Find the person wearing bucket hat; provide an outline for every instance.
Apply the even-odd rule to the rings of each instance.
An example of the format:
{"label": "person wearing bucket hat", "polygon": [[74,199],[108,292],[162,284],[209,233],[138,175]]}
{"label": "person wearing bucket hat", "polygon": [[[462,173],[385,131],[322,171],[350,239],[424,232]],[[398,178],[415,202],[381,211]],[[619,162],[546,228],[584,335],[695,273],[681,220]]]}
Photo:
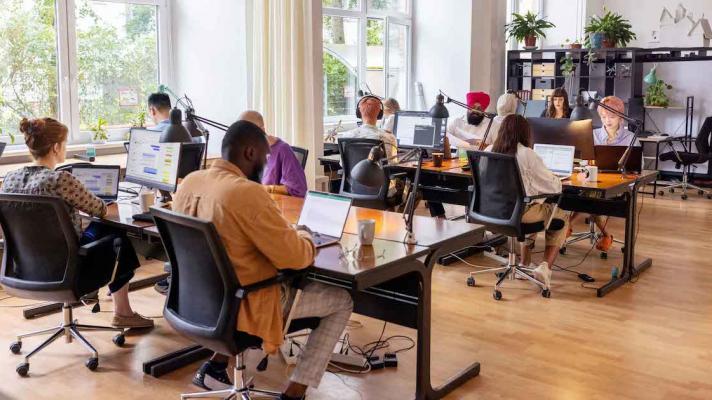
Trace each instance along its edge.
{"label": "person wearing bucket hat", "polygon": [[[451,120],[448,126],[448,131],[451,144],[454,147],[469,147],[475,145],[482,140],[488,125],[488,121],[480,114],[468,110],[464,115]],[[470,92],[466,94],[466,103],[468,107],[482,111],[484,111],[490,106],[490,96],[485,92]],[[498,124],[493,122],[492,130],[498,130]]]}

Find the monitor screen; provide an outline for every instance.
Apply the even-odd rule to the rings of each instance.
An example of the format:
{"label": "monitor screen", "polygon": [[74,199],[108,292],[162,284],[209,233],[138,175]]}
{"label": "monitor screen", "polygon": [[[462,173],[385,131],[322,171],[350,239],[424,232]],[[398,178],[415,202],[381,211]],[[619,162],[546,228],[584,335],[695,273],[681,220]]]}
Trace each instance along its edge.
{"label": "monitor screen", "polygon": [[548,169],[555,173],[562,174],[571,174],[573,170],[574,157],[575,147],[571,146],[550,145],[542,144],[534,144],[534,150],[542,159]]}
{"label": "monitor screen", "polygon": [[398,146],[407,148],[410,147],[439,148],[441,144],[442,128],[443,124],[441,120],[431,118],[428,112],[403,111],[396,113],[394,121],[394,134],[398,142]]}
{"label": "monitor screen", "polygon": [[101,198],[115,199],[118,195],[118,191],[120,168],[119,166],[104,166],[94,165],[92,166],[76,166],[72,168],[72,175],[76,178],[93,194]]}
{"label": "monitor screen", "polygon": [[340,238],[342,234],[349,212],[351,205],[351,199],[347,197],[319,192],[311,191],[307,193],[299,219],[298,225],[304,225],[314,232],[324,235]]}
{"label": "monitor screen", "polygon": [[550,144],[571,146],[575,146],[576,157],[585,160],[591,160],[595,158],[594,149],[592,120],[574,121],[567,119],[531,118],[527,118],[530,125],[533,143],[537,144]]}
{"label": "monitor screen", "polygon": [[140,130],[132,132],[129,147],[125,181],[143,185],[148,187],[172,192],[176,189],[180,159],[181,143],[158,143],[158,135],[154,132]]}

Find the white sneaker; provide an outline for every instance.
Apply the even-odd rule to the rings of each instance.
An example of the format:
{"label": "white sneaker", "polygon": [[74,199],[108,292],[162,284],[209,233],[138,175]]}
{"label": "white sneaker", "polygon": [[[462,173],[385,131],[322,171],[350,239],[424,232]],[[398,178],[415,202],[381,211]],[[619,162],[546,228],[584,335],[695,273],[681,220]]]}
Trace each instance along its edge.
{"label": "white sneaker", "polygon": [[552,272],[547,262],[543,261],[533,272],[533,275],[536,279],[545,284],[545,289],[549,289],[550,285]]}

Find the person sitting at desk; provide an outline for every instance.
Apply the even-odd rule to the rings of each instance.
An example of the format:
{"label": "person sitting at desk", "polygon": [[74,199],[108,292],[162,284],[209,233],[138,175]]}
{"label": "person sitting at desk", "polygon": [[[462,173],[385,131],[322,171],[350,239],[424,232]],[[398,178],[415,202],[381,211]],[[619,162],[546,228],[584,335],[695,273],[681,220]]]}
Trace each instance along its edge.
{"label": "person sitting at desk", "polygon": [[337,134],[337,138],[353,138],[381,140],[384,144],[387,156],[390,157],[397,155],[398,148],[395,136],[391,133],[377,127],[378,118],[383,106],[380,99],[374,96],[365,96],[358,102],[358,107],[361,115],[362,125],[352,130]]}
{"label": "person sitting at desk", "polygon": [[[515,155],[519,166],[519,170],[526,194],[530,196],[561,193],[562,187],[561,180],[547,168],[541,158],[532,148],[531,130],[528,122],[525,117],[518,115],[509,115],[503,120],[497,141],[485,150],[502,154]],[[544,260],[533,271],[535,278],[544,283],[549,289],[552,273],[551,268],[565,239],[566,227],[555,231],[547,230],[545,234],[546,240],[544,255]],[[542,221],[548,221],[554,213],[554,217],[566,222],[568,218],[565,211],[558,209],[554,212],[554,204],[542,202],[535,202],[528,205],[522,217],[522,223],[534,223]],[[529,266],[531,262],[531,254],[530,245],[537,235],[533,234],[527,238],[530,243],[522,243],[520,263],[525,266]]]}
{"label": "person sitting at desk", "polygon": [[[290,145],[278,137],[268,134],[267,138],[270,145],[270,155],[262,179],[262,183],[269,193],[274,193],[288,195],[302,198],[306,195],[307,189],[306,177],[303,169],[299,161],[296,157]],[[258,111],[248,110],[239,115],[238,120],[243,120],[251,122],[259,127],[266,132],[263,116]]]}
{"label": "person sitting at desk", "polygon": [[154,93],[149,96],[147,101],[149,114],[155,125],[146,129],[159,132],[163,132],[170,124],[170,119],[171,103],[169,95],[164,93]]}
{"label": "person sitting at desk", "polygon": [[[153,327],[153,320],[141,316],[132,310],[128,296],[128,283],[134,275],[134,270],[141,265],[130,241],[122,231],[114,230],[100,223],[92,222],[86,229],[82,230],[81,218],[77,210],[95,217],[103,217],[107,212],[107,207],[103,201],[88,190],[82,183],[69,173],[65,171],[58,172],[54,170],[57,165],[65,161],[68,130],[66,126],[51,118],[40,118],[31,120],[23,119],[20,124],[20,131],[24,134],[25,142],[34,160],[34,164],[8,173],[3,182],[0,191],[7,193],[53,196],[63,199],[67,205],[80,245],[98,240],[107,235],[114,235],[122,239],[122,244],[118,254],[118,263],[113,281],[109,283],[114,311],[112,326],[119,328],[146,328]],[[113,260],[117,255],[112,252],[103,255]],[[113,262],[99,264],[114,266]]]}
{"label": "person sitting at desk", "polygon": [[[490,145],[495,143],[501,130],[501,125],[507,116],[516,114],[519,100],[514,93],[505,93],[498,98],[497,105],[497,115],[493,121],[493,126],[485,140],[485,144]],[[498,126],[498,130],[494,128]]]}
{"label": "person sitting at desk", "polygon": [[[222,159],[215,161],[209,169],[197,171],[187,176],[176,192],[173,202],[174,211],[212,222],[222,240],[240,283],[247,285],[275,276],[281,269],[303,269],[311,265],[317,253],[307,227],[293,228],[283,216],[270,196],[260,185],[260,176],[266,164],[270,148],[265,132],[250,121],[238,121],[230,126],[222,140]],[[302,399],[308,386],[317,387],[322,377],[334,347],[347,323],[352,311],[353,303],[349,293],[343,289],[311,281],[304,287],[300,301],[295,306],[293,318],[320,317],[320,325],[311,334],[281,399]],[[264,352],[274,353],[282,343],[283,315],[287,314],[295,292],[291,288],[272,286],[249,294],[241,303],[236,329],[262,338]],[[226,388],[231,385],[227,372],[228,356],[216,354],[210,360],[201,366],[193,380],[196,385],[211,390]]]}
{"label": "person sitting at desk", "polygon": [[541,117],[557,119],[566,119],[570,118],[571,111],[568,94],[564,88],[556,88],[551,95],[548,108],[542,113]]}
{"label": "person sitting at desk", "polygon": [[383,101],[384,112],[384,116],[379,127],[380,128],[389,133],[393,133],[394,127],[395,118],[395,114],[401,110],[400,106],[397,100],[393,98],[389,98]]}
{"label": "person sitting at desk", "polygon": [[[452,119],[448,125],[447,130],[451,146],[456,147],[467,147],[476,145],[482,140],[489,125],[489,121],[485,119],[484,115],[468,110],[465,114],[457,118]],[[484,92],[469,92],[466,96],[466,103],[469,108],[475,109],[480,111],[484,111],[490,106],[490,96]],[[491,131],[499,130],[499,123],[493,121]]]}

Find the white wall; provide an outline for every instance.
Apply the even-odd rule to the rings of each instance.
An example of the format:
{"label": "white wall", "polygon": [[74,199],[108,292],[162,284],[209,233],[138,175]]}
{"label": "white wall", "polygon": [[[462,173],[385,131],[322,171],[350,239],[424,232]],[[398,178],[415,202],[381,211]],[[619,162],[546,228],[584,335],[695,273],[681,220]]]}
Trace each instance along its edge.
{"label": "white wall", "polygon": [[503,37],[503,32],[506,21],[506,2],[499,0],[474,1],[471,17],[471,48],[470,71],[470,87],[474,90],[482,90],[490,93],[492,100],[490,110],[494,111],[497,97],[504,92],[506,49],[506,44]]}
{"label": "white wall", "polygon": [[[192,99],[198,115],[229,125],[236,121],[239,113],[247,108],[248,100],[247,86],[246,17],[246,0],[174,0],[172,4],[172,37],[171,42],[174,70],[172,86],[177,95],[187,94]],[[223,132],[209,127],[210,135],[209,153],[219,153]]]}
{"label": "white wall", "polygon": [[543,0],[543,16],[549,21],[557,26],[546,31],[547,36],[543,41],[543,48],[560,48],[563,43],[568,39],[572,42],[578,39],[582,39],[586,15],[586,0]]}

